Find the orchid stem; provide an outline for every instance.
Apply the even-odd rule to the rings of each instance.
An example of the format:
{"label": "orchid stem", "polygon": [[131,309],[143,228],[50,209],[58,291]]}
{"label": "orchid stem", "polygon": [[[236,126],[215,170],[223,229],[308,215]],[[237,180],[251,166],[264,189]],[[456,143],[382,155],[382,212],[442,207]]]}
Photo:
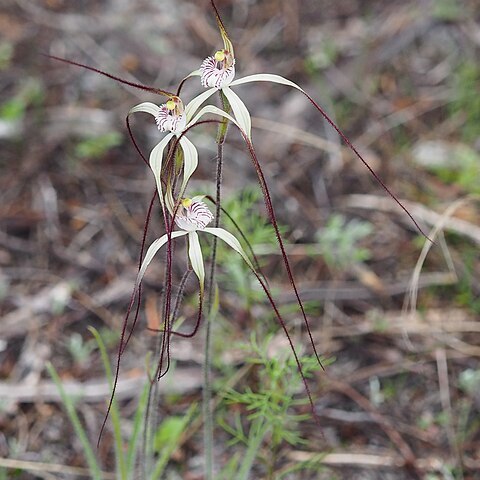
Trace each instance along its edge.
{"label": "orchid stem", "polygon": [[[209,290],[205,331],[204,350],[203,407],[204,425],[204,430],[205,480],[213,480],[214,465],[213,458],[213,446],[214,430],[212,396],[212,352],[211,348],[212,338],[212,325],[214,314],[215,275],[215,271],[217,250],[217,237],[215,236],[213,241],[210,272],[209,277]],[[223,150],[228,128],[228,119],[224,119],[220,124],[218,128],[217,138],[216,181],[216,193],[215,228],[219,227],[221,211],[221,191],[223,164]],[[222,91],[220,91],[220,98],[225,111],[229,114],[230,108],[228,101]]]}

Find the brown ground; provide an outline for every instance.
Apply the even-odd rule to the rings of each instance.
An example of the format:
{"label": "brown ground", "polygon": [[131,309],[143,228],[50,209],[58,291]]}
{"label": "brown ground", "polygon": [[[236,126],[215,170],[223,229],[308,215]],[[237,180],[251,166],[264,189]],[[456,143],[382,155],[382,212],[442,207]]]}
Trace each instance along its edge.
{"label": "brown ground", "polygon": [[[319,350],[337,361],[309,381],[322,424],[322,433],[313,421],[302,423],[303,447],[283,446],[272,478],[279,478],[283,468],[323,451],[325,470],[292,474],[286,478],[402,479],[480,479],[480,254],[479,204],[467,194],[480,193],[480,73],[468,73],[480,56],[480,5],[478,0],[447,0],[415,1],[217,0],[235,47],[238,77],[255,72],[274,72],[300,83],[326,109],[427,232],[442,223],[446,235],[438,237],[419,273],[417,313],[401,312],[422,244],[418,230],[300,94],[283,87],[255,83],[237,89],[254,116],[254,138],[281,224],[286,225],[292,263],[301,293],[312,309],[311,321]],[[82,399],[77,406],[94,443],[109,393],[97,349],[81,358],[72,354],[75,342],[91,342],[87,326],[119,332],[135,275],[145,213],[153,187],[151,175],[130,144],[123,119],[133,104],[159,99],[84,70],[50,60],[41,54],[57,55],[103,69],[128,80],[171,89],[221,44],[208,1],[135,0],[3,0],[0,9],[0,394],[0,478],[86,478],[80,474],[55,473],[54,466],[85,467],[83,453],[44,365],[49,361]],[[158,258],[148,275],[139,329],[122,360],[120,397],[125,418],[131,416],[144,377],[145,354],[153,342],[144,325],[158,322],[163,266]],[[177,361],[173,380],[163,379],[161,414],[180,414],[201,397],[202,335],[193,340],[174,341],[171,354]],[[361,243],[371,257],[346,266],[323,259],[317,237],[332,214],[370,222],[374,230]],[[218,354],[231,368],[217,373],[220,381],[241,367],[243,358],[228,354],[228,343],[248,339],[256,317],[270,315],[263,302],[248,308],[228,280],[221,288],[221,309],[230,339],[218,341]],[[246,186],[256,187],[255,175],[237,133],[232,130],[226,149],[225,196],[233,196]],[[170,463],[171,478],[201,479],[202,436],[192,431]],[[282,306],[292,305],[285,317],[295,325],[295,304],[275,247],[272,243],[258,247]],[[212,191],[215,150],[211,127],[201,127],[193,137],[199,146],[201,165],[192,186]],[[145,152],[155,144],[159,132],[140,115],[133,127]],[[227,434],[218,426],[216,458],[221,465],[241,447],[225,448]],[[106,471],[112,471],[111,438],[108,432],[98,452]],[[194,80],[184,89],[186,99],[201,91]],[[187,309],[192,316],[195,294],[192,282]],[[162,232],[156,215],[150,238]],[[252,372],[237,387],[256,383]],[[267,478],[259,463],[254,478]],[[307,336],[295,337],[308,350]],[[111,341],[110,355],[115,360],[115,341]],[[450,217],[438,215],[451,206]]]}

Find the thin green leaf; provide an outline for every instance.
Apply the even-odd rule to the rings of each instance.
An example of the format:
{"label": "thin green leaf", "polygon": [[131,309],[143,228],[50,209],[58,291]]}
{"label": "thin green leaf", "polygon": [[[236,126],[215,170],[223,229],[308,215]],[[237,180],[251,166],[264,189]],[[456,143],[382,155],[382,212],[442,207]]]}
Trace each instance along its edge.
{"label": "thin green leaf", "polygon": [[250,429],[248,443],[247,442],[248,447],[243,459],[240,471],[236,474],[236,480],[249,480],[254,461],[258,454],[262,443],[270,428],[263,417],[252,422]]}
{"label": "thin green leaf", "polygon": [[97,459],[89,441],[88,436],[78,416],[72,397],[68,395],[63,387],[61,380],[53,366],[50,362],[47,362],[46,367],[59,392],[64,406],[74,429],[77,437],[82,445],[90,472],[94,480],[102,480],[103,476]]}
{"label": "thin green leaf", "polygon": [[[181,437],[194,415],[197,408],[196,404],[191,405],[185,416],[180,420],[180,424],[177,424],[175,432],[169,436],[167,444],[162,449],[156,462],[154,470],[149,478],[152,480],[156,480],[162,478],[162,475],[172,454],[178,446]],[[164,427],[165,423],[164,421],[159,428],[159,432]]]}
{"label": "thin green leaf", "polygon": [[[111,404],[110,415],[112,422],[114,436],[114,444],[117,472],[121,480],[128,480],[127,473],[127,468],[126,461],[123,449],[123,441],[121,431],[121,423],[120,412],[117,403],[114,398]],[[89,331],[93,334],[100,351],[101,357],[105,372],[110,388],[113,389],[113,376],[106,347],[98,331],[92,327],[88,327]]]}
{"label": "thin green leaf", "polygon": [[199,280],[200,286],[200,293],[203,294],[204,286],[204,281],[205,275],[203,257],[199,240],[197,232],[193,231],[188,233],[189,239],[189,256],[192,267],[197,276]]}
{"label": "thin green leaf", "polygon": [[145,413],[148,399],[148,395],[150,386],[150,382],[147,382],[138,403],[133,422],[133,428],[130,436],[127,454],[127,458],[128,478],[134,478],[135,461],[140,449],[141,437],[140,435],[142,423]]}
{"label": "thin green leaf", "polygon": [[185,110],[188,125],[189,124],[194,122],[190,122],[190,120],[197,111],[200,106],[211,96],[218,90],[216,88],[212,88],[202,93],[189,102],[186,107]]}
{"label": "thin green leaf", "polygon": [[159,106],[156,105],[151,102],[144,102],[135,106],[130,109],[129,114],[140,112],[148,113],[155,117],[157,116],[160,110]]}
{"label": "thin green leaf", "polygon": [[222,90],[229,102],[238,123],[241,127],[246,133],[249,139],[251,139],[251,117],[249,112],[247,108],[243,102],[237,94],[232,90],[228,87],[224,87]]}

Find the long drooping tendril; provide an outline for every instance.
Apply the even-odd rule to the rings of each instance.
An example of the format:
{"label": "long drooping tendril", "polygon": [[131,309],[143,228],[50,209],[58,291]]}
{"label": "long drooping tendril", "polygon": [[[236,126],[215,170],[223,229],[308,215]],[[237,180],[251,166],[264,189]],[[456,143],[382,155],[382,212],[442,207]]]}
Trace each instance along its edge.
{"label": "long drooping tendril", "polygon": [[81,63],[70,60],[52,55],[44,54],[47,57],[64,63],[83,68],[107,77],[125,85],[145,91],[157,94],[164,96],[168,98],[173,98],[174,94],[165,90],[125,80],[119,77],[104,71]]}

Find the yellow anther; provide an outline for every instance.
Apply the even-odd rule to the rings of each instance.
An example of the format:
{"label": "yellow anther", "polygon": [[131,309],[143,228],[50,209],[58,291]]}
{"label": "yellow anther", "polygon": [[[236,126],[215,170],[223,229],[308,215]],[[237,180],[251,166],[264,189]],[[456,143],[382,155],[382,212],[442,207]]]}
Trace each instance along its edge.
{"label": "yellow anther", "polygon": [[170,111],[175,109],[176,105],[176,104],[174,100],[168,100],[166,104],[167,109],[170,110]]}
{"label": "yellow anther", "polygon": [[217,62],[223,62],[225,59],[226,55],[224,50],[220,50],[216,52],[214,57]]}
{"label": "yellow anther", "polygon": [[191,206],[193,202],[192,203],[192,199],[188,198],[182,198],[181,201],[182,206],[185,208],[187,208]]}

